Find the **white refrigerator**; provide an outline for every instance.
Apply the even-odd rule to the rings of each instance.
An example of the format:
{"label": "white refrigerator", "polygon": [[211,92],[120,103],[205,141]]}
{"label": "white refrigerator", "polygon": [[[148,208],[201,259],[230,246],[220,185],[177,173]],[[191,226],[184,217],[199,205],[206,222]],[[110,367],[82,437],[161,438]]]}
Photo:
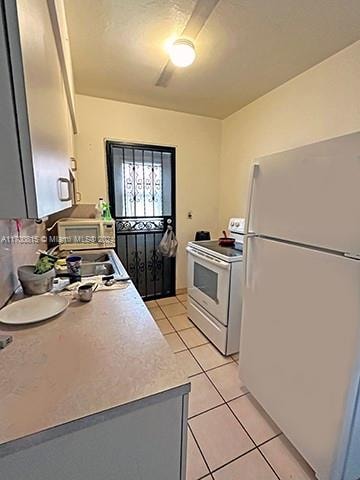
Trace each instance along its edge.
{"label": "white refrigerator", "polygon": [[240,349],[240,375],[250,391],[312,467],[320,480],[358,480],[360,476],[360,132],[260,158],[254,165],[250,184],[245,243],[244,291]]}

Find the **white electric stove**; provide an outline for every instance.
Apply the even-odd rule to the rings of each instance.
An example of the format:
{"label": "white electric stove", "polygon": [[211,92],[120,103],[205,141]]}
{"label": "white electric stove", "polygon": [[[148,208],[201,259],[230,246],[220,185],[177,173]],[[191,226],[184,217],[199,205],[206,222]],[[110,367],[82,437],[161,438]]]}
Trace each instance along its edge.
{"label": "white electric stove", "polygon": [[244,219],[231,218],[228,225],[229,236],[236,239],[235,247],[224,247],[219,245],[218,240],[196,241],[189,242],[186,249],[188,253],[188,314],[191,319],[210,341],[225,355],[229,355],[239,351],[239,346],[242,300],[242,281],[243,255]]}

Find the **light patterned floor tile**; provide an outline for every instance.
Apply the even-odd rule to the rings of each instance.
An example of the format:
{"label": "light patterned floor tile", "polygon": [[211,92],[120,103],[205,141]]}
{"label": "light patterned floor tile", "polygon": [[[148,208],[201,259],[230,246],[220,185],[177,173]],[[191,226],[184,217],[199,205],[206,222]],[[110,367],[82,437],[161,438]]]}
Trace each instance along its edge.
{"label": "light patterned floor tile", "polygon": [[277,480],[276,476],[259,452],[256,450],[250,452],[217,471],[213,474],[215,479],[216,480]]}
{"label": "light patterned floor tile", "polygon": [[198,374],[202,372],[202,370],[194,358],[188,350],[184,350],[179,352],[175,354],[178,361],[181,367],[184,371],[187,376],[191,377]]}
{"label": "light patterned floor tile", "polygon": [[237,363],[239,363],[239,353],[234,354],[232,356],[233,360]]}
{"label": "light patterned floor tile", "polygon": [[168,317],[169,320],[175,329],[176,330],[178,331],[190,328],[193,328],[194,326],[190,320],[188,318],[186,314],[183,314],[172,317]]}
{"label": "light patterned floor tile", "polygon": [[149,300],[151,301],[146,301],[145,304],[148,308],[156,307],[158,306],[156,301],[154,300]]}
{"label": "light patterned floor tile", "polygon": [[220,354],[217,349],[209,343],[192,349],[191,350],[193,354],[204,370],[208,370],[228,363],[233,363],[232,357],[226,357]]}
{"label": "light patterned floor tile", "polygon": [[187,463],[186,480],[197,480],[205,476],[209,471],[207,467],[196,443],[190,430],[188,428],[187,447]]}
{"label": "light patterned floor tile", "polygon": [[189,397],[189,412],[188,414],[189,418],[224,403],[223,400],[209,380],[206,375],[202,373],[191,378],[191,391]]}
{"label": "light patterned floor tile", "polygon": [[258,445],[281,433],[279,429],[268,415],[250,394],[248,394],[234,400],[229,403],[230,407],[242,424],[255,443]]}
{"label": "light patterned floor tile", "polygon": [[186,308],[179,302],[176,303],[162,306],[161,308],[164,313],[167,317],[172,317],[177,315],[186,314]]}
{"label": "light patterned floor tile", "polygon": [[165,335],[165,338],[169,344],[174,353],[182,351],[187,349],[186,346],[178,335],[177,333],[172,333]]}
{"label": "light patterned floor tile", "polygon": [[173,327],[169,321],[165,318],[161,319],[156,321],[156,322],[161,332],[165,335],[171,333],[175,331]]}
{"label": "light patterned floor tile", "polygon": [[160,307],[152,307],[148,309],[155,320],[159,320],[163,318],[166,318],[164,313],[161,309]]}
{"label": "light patterned floor tile", "polygon": [[315,473],[290,443],[283,435],[279,436],[260,447],[261,450],[280,478],[282,480],[316,480]]}
{"label": "light patterned floor tile", "polygon": [[254,448],[254,444],[226,405],[218,407],[189,420],[190,427],[210,468],[211,471],[222,466],[241,455]]}
{"label": "light patterned floor tile", "polygon": [[195,327],[180,331],[179,334],[184,342],[187,346],[188,348],[192,348],[209,343],[208,339]]}
{"label": "light patterned floor tile", "polygon": [[218,390],[227,402],[231,400],[247,393],[247,389],[241,381],[239,377],[239,369],[238,365],[233,362],[208,371],[207,373],[211,380],[215,385]]}
{"label": "light patterned floor tile", "polygon": [[175,304],[179,303],[179,301],[176,296],[172,297],[167,297],[160,299],[157,300],[157,304],[160,306],[170,305],[171,304]]}
{"label": "light patterned floor tile", "polygon": [[182,295],[177,295],[177,298],[180,302],[185,303],[187,300],[187,294],[180,294]]}

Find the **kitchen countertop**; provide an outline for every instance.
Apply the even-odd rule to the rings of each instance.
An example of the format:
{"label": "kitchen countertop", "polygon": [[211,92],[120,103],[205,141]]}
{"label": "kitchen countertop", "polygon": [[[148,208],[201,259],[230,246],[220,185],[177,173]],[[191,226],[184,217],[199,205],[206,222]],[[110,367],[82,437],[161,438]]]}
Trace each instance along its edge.
{"label": "kitchen countertop", "polygon": [[179,367],[173,354],[132,283],[126,289],[96,292],[91,302],[83,303],[73,300],[66,311],[50,320],[24,327],[10,327],[0,324],[0,334],[6,333],[13,335],[13,342],[0,353],[0,449],[12,441],[117,407],[127,406],[151,397],[163,395],[170,390],[177,389],[179,395],[187,393],[190,389],[188,380]]}

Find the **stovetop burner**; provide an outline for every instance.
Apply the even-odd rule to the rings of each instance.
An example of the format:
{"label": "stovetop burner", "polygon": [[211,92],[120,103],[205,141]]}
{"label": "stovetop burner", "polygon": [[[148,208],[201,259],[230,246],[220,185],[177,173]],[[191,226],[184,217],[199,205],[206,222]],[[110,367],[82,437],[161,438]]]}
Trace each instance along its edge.
{"label": "stovetop burner", "polygon": [[234,247],[228,247],[220,246],[218,242],[218,240],[212,240],[208,241],[195,241],[191,243],[195,244],[208,249],[214,252],[219,253],[225,256],[230,257],[238,257],[243,255],[243,251],[238,249]]}

